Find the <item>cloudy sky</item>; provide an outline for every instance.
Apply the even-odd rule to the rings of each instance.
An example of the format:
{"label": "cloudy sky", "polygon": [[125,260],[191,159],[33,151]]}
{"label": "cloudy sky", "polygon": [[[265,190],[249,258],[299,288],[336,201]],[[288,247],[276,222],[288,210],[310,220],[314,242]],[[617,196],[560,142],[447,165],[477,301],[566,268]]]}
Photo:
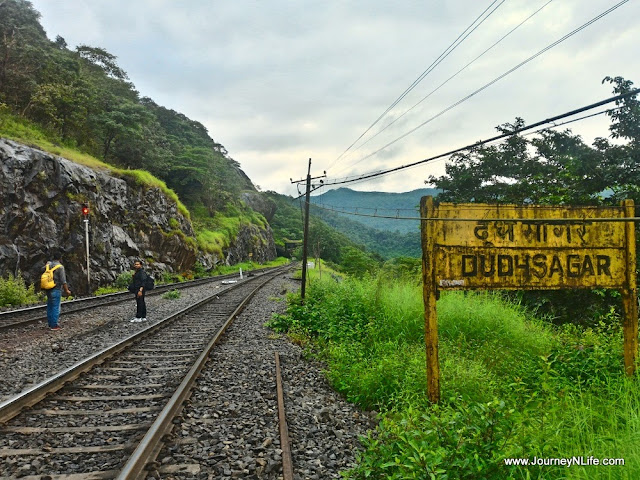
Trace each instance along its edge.
{"label": "cloudy sky", "polygon": [[[604,76],[622,76],[640,86],[639,39],[640,1],[611,0],[359,0],[355,1],[275,0],[31,0],[50,39],[61,35],[72,49],[81,44],[104,48],[114,55],[140,93],[205,125],[211,137],[224,146],[254,182],[263,189],[297,196],[296,189],[289,181],[306,177],[308,158],[312,159],[312,176],[327,171],[327,183],[347,177],[408,164],[496,135],[495,127],[521,117],[529,124],[612,97],[611,85],[601,83]],[[365,182],[344,185],[358,190],[400,192],[424,187],[426,177],[443,174],[444,161],[440,160]],[[594,137],[608,135],[608,121],[603,115],[569,125],[590,144]],[[616,9],[492,84],[497,78],[620,3]],[[415,86],[383,118],[376,122],[411,86]],[[452,50],[456,38],[470,34]]]}

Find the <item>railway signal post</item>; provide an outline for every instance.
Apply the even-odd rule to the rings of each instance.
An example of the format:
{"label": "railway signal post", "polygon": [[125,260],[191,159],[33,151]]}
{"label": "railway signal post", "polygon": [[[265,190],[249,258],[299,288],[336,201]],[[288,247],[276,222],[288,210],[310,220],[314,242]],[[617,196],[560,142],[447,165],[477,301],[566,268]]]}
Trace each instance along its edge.
{"label": "railway signal post", "polygon": [[85,241],[86,249],[87,283],[87,293],[90,293],[91,290],[90,285],[90,264],[89,241],[89,229],[88,225],[89,221],[88,217],[90,212],[88,204],[83,204],[82,209],[83,219],[85,227]]}

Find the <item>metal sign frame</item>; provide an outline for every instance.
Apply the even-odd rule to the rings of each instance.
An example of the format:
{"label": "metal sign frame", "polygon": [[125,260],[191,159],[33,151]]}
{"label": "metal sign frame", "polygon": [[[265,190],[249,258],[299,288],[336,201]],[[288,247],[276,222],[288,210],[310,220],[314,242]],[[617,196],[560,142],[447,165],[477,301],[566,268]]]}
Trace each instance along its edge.
{"label": "metal sign frame", "polygon": [[634,204],[632,200],[624,200],[619,207],[527,206],[507,205],[434,203],[433,196],[422,197],[420,207],[421,221],[423,292],[425,311],[425,334],[428,392],[430,401],[437,403],[440,397],[440,384],[436,301],[440,290],[457,290],[461,289],[544,290],[587,288],[603,288],[619,290],[622,295],[624,318],[623,322],[625,371],[629,375],[634,375],[638,348],[638,319],[635,224],[630,218],[634,218]]}

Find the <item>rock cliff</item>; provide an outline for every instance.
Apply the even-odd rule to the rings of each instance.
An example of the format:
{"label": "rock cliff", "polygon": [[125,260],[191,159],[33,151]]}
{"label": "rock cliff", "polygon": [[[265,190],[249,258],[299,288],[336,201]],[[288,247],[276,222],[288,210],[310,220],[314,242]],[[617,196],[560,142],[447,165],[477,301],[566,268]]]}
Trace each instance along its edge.
{"label": "rock cliff", "polygon": [[[142,258],[148,269],[157,276],[164,272],[179,273],[192,270],[197,260],[209,268],[220,262],[232,263],[249,258],[249,252],[256,261],[266,261],[275,258],[275,249],[270,229],[244,228],[222,258],[199,255],[192,226],[188,218],[180,213],[176,203],[159,188],[140,183],[133,174],[115,175],[106,170],[99,171],[12,141],[0,139],[0,276],[21,273],[28,283],[36,283],[47,259],[47,252],[52,247],[59,247],[65,252],[64,260],[70,285],[75,294],[84,294],[100,286],[112,283],[120,273],[131,270],[134,258]],[[81,210],[84,203],[89,205],[90,286],[87,279],[85,236],[85,224]]]}

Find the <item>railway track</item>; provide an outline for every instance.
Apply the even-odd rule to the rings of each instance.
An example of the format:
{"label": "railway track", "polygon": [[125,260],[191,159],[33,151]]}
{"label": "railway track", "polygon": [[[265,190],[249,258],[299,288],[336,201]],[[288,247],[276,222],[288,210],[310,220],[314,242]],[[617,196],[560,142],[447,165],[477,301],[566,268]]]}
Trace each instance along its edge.
{"label": "railway track", "polygon": [[[163,437],[170,431],[174,421],[216,343],[245,304],[262,285],[282,271],[278,269],[248,279],[162,320],[101,351],[20,394],[0,404],[0,433],[0,471],[4,478],[26,477],[34,465],[45,461],[50,478],[143,478],[161,449]],[[24,458],[31,459],[25,468]]]}
{"label": "railway track", "polygon": [[[46,304],[44,305],[36,305],[0,311],[0,331],[13,329],[40,322],[46,322]],[[104,295],[86,297],[62,302],[61,316],[110,305],[131,300],[132,294],[126,291]],[[153,290],[147,293],[147,297],[159,295],[171,290],[180,290],[209,283],[229,281],[238,278],[238,274],[234,273],[184,282],[157,285]],[[244,273],[251,276],[270,270],[268,269],[260,269]]]}

